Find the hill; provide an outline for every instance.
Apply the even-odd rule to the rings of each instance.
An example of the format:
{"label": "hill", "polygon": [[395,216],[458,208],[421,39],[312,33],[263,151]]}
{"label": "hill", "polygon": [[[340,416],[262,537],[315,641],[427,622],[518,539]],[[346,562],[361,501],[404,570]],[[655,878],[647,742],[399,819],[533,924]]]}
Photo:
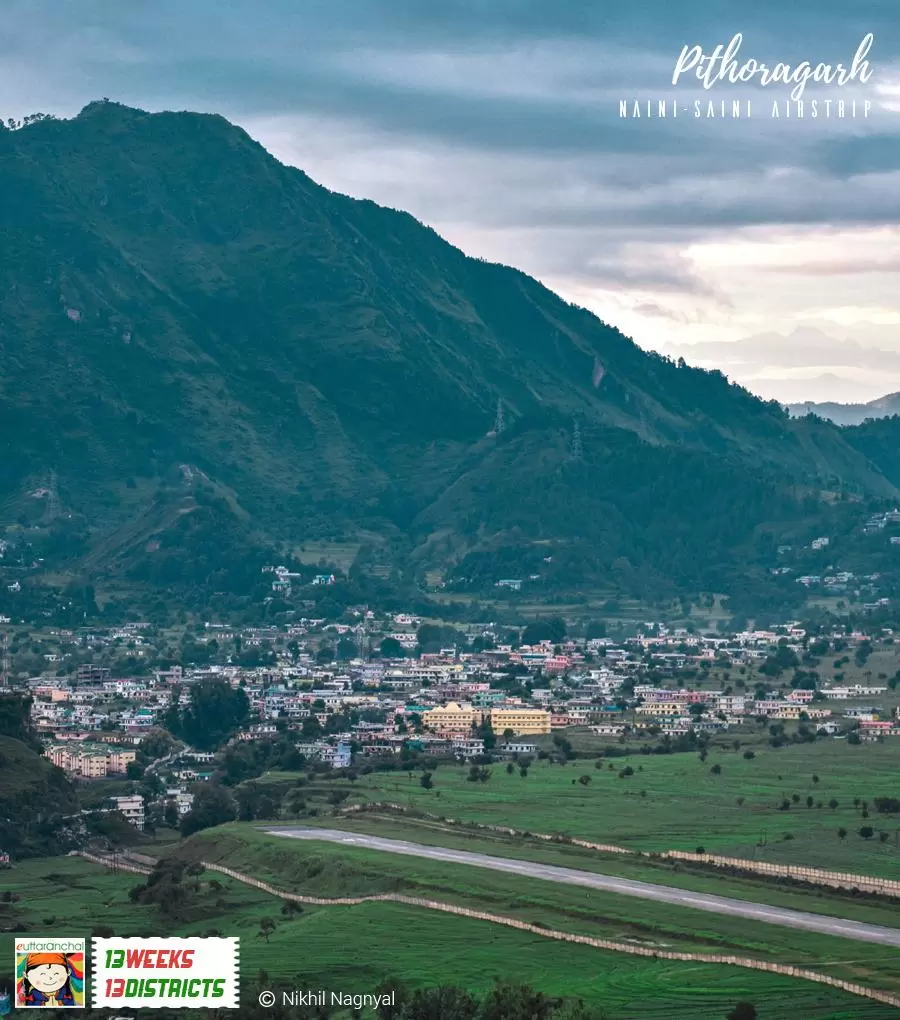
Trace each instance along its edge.
{"label": "hill", "polygon": [[10,854],[13,859],[57,853],[72,846],[72,833],[67,832],[64,816],[77,813],[78,809],[74,789],[61,770],[19,740],[0,735],[0,849]]}
{"label": "hill", "polygon": [[0,419],[0,520],[23,563],[43,558],[45,572],[89,585],[120,581],[166,592],[249,592],[268,556],[330,541],[356,550],[351,572],[364,579],[389,575],[408,588],[434,572],[463,588],[481,588],[503,577],[535,577],[544,593],[598,586],[657,596],[701,590],[769,589],[773,549],[782,536],[808,536],[844,524],[854,498],[894,499],[900,482],[837,427],[813,418],[792,420],[776,402],[763,402],[721,375],[648,353],[615,329],[516,270],[470,258],[405,213],[335,194],[274,159],[244,132],[216,115],[143,112],[104,100],[66,121],[46,119],[0,133],[0,187],[10,198],[0,225]]}
{"label": "hill", "polygon": [[840,425],[858,425],[868,419],[877,419],[900,414],[900,393],[892,393],[865,403],[813,402],[798,403],[787,405],[789,413],[794,416],[801,416],[812,414]]}

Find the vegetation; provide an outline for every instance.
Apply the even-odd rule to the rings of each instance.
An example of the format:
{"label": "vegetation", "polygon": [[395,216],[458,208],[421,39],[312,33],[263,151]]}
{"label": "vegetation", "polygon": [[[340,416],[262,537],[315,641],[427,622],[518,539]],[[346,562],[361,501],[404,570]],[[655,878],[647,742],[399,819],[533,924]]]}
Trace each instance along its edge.
{"label": "vegetation", "polygon": [[[276,162],[243,132],[218,116],[146,112],[97,101],[68,122],[35,116],[0,135],[0,189],[18,197],[3,221],[0,292],[10,295],[0,320],[2,363],[0,490],[13,557],[46,563],[14,596],[0,587],[0,613],[8,602],[42,611],[41,580],[59,585],[52,611],[70,623],[110,611],[93,583],[154,593],[146,601],[161,618],[176,605],[200,612],[257,606],[260,614],[296,610],[296,594],[274,594],[259,569],[277,555],[284,562],[316,543],[349,549],[341,579],[368,596],[411,592],[435,566],[448,574],[450,591],[493,591],[498,577],[525,577],[541,597],[594,584],[652,599],[710,591],[730,593],[734,611],[796,607],[804,595],[792,579],[771,574],[777,544],[821,534],[848,535],[870,506],[898,494],[897,418],[844,431],[813,417],[798,419],[712,373],[640,349],[620,332],[514,270],[470,259],[408,215],[335,194]],[[494,430],[499,400],[504,427]]]}
{"label": "vegetation", "polygon": [[[433,791],[411,782],[406,772],[368,772],[347,785],[350,801],[395,803],[422,811],[480,823],[508,825],[526,832],[555,833],[647,851],[694,850],[701,841],[707,852],[761,860],[900,877],[897,853],[900,831],[897,815],[882,814],[887,841],[857,835],[875,796],[891,785],[900,761],[900,747],[892,743],[851,747],[845,742],[826,741],[766,749],[747,760],[742,749],[712,747],[706,761],[691,754],[649,755],[597,759],[591,784],[581,782],[583,761],[561,766],[548,756],[530,767],[527,782],[507,771],[486,766],[440,766]],[[305,791],[308,807],[324,796],[317,784]],[[855,837],[835,839],[837,828],[848,828]],[[782,838],[788,821],[793,839]],[[640,787],[631,787],[639,775]]]}
{"label": "vegetation", "polygon": [[0,850],[9,853],[13,859],[61,852],[74,846],[79,835],[77,820],[78,806],[74,788],[61,769],[54,766],[40,754],[40,746],[31,728],[28,713],[29,700],[15,695],[0,695]]}
{"label": "vegetation", "polygon": [[[866,1020],[884,1015],[881,1006],[812,983],[720,966],[647,960],[565,944],[471,920],[390,904],[368,903],[356,908],[305,908],[286,917],[281,914],[273,897],[209,872],[186,879],[200,884],[191,901],[191,920],[179,921],[163,915],[158,904],[134,902],[128,892],[141,882],[136,876],[109,872],[75,857],[25,863],[11,872],[9,885],[17,901],[4,908],[3,927],[33,935],[58,933],[60,917],[78,917],[83,928],[124,936],[159,934],[161,929],[183,935],[235,934],[241,938],[242,1014],[264,1020],[254,1007],[258,988],[326,987],[361,993],[394,986],[412,996],[416,990],[452,985],[481,1001],[501,982],[514,985],[525,983],[552,999],[566,999],[573,1010],[581,998],[589,1011],[618,1020],[638,1014],[645,1020],[691,1020],[724,1017],[739,1001],[754,1002],[761,1016],[780,1016],[787,1000],[804,1019],[825,1020],[839,1014]],[[309,854],[309,889],[350,889],[357,880],[348,854],[324,858],[317,850]],[[830,957],[846,974],[858,970],[871,983],[874,969],[891,968],[890,953],[880,947],[848,945],[834,939]],[[573,920],[526,903],[527,916],[565,926]],[[282,1020],[304,1016],[298,1009],[273,1010],[264,1015]],[[779,950],[805,961],[805,934],[793,933],[804,947]],[[258,936],[262,918],[276,920],[268,942]],[[635,930],[625,918],[608,929],[626,937]],[[12,934],[0,935],[0,951],[10,958]],[[476,897],[483,888],[492,904],[499,903],[494,890],[481,886],[470,890]],[[160,1020],[178,1020],[191,1014],[179,1009],[178,1017],[161,1012]],[[385,938],[384,932],[403,931],[403,939]],[[371,858],[363,867],[375,879]],[[644,928],[638,937],[658,939]],[[331,1020],[350,1020],[335,1010]],[[446,886],[437,871],[433,879]]]}

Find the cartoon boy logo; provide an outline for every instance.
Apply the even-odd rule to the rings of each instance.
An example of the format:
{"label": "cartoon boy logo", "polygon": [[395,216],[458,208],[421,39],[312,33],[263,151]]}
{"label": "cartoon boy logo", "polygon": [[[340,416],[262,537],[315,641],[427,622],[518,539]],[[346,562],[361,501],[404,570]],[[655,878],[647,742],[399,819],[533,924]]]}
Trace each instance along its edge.
{"label": "cartoon boy logo", "polygon": [[25,954],[17,954],[17,988],[16,1007],[45,1007],[56,1008],[65,1007],[84,1008],[84,953],[32,952]]}

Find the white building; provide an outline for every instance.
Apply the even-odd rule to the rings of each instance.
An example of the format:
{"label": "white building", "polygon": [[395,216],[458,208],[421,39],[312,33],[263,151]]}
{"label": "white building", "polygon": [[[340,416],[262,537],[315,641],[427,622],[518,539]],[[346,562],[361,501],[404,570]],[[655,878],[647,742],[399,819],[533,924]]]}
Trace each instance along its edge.
{"label": "white building", "polygon": [[145,818],[144,811],[144,800],[142,795],[134,795],[132,796],[118,797],[112,798],[114,809],[118,811],[124,816],[127,821],[141,831],[143,831]]}

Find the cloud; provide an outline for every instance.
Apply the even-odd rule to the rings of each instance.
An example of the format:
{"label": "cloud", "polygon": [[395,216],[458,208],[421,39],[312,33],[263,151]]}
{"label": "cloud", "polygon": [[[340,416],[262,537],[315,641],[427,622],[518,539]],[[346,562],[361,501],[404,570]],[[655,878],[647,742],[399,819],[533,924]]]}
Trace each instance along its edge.
{"label": "cloud", "polygon": [[[900,349],[900,331],[891,318],[900,305],[891,277],[900,261],[894,228],[900,228],[900,48],[893,9],[874,0],[786,4],[781,0],[702,0],[622,5],[536,0],[326,0],[211,3],[162,0],[146,5],[97,0],[62,6],[55,0],[7,0],[0,49],[0,81],[6,117],[40,110],[68,114],[103,94],[146,108],[213,109],[240,123],[277,154],[328,186],[409,210],[469,252],[520,266],[632,332],[644,345],[669,350],[693,340],[711,358],[736,357],[741,351],[721,342],[788,332],[795,326],[824,325],[823,359],[836,322],[848,333],[835,364],[870,372],[872,344]],[[684,44],[723,45],[743,31],[742,56],[768,61],[849,62],[863,34],[873,32],[874,85],[845,89],[846,98],[870,98],[876,105],[872,119],[771,119],[766,112],[782,87],[703,90],[695,80],[670,86],[674,61]],[[619,99],[676,98],[681,105],[739,95],[754,101],[751,119],[620,119]],[[771,343],[766,372],[794,371],[798,353]],[[821,86],[809,86],[808,99],[825,96]],[[821,386],[829,373],[819,372],[809,385]]]}

